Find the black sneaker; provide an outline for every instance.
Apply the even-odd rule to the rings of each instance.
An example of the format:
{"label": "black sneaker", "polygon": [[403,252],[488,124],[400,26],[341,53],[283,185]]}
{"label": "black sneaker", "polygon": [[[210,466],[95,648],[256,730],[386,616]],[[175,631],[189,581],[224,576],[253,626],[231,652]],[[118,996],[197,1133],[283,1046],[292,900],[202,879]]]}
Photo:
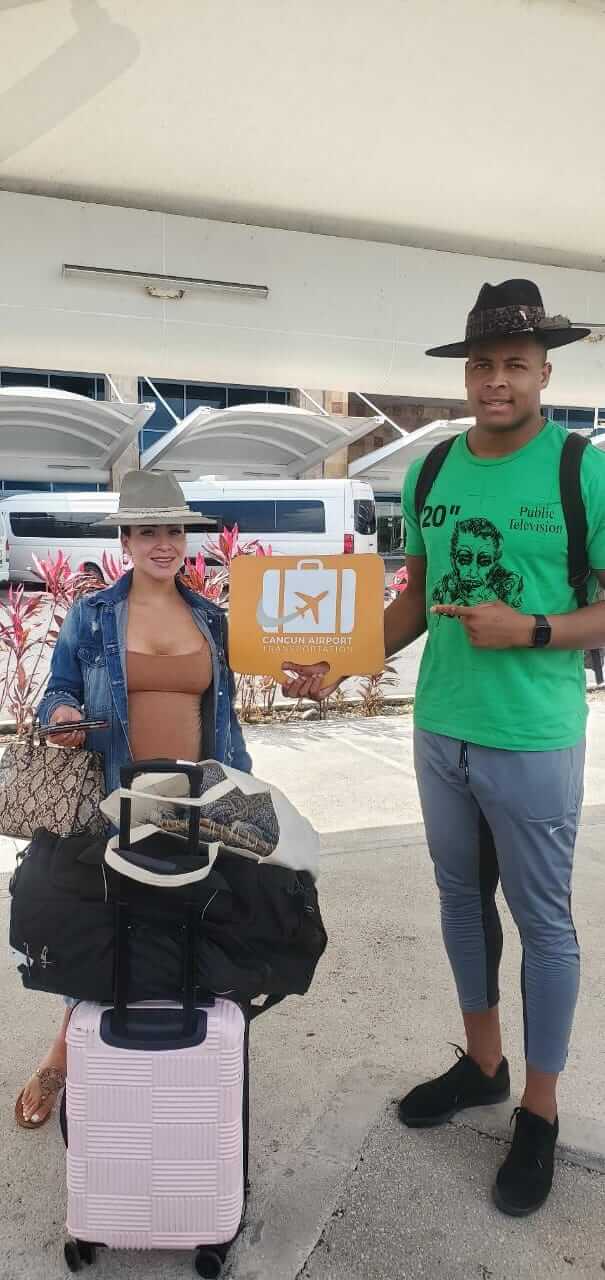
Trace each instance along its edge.
{"label": "black sneaker", "polygon": [[459,1060],[450,1070],[437,1078],[416,1087],[401,1100],[398,1110],[400,1121],[408,1127],[434,1127],[445,1123],[455,1114],[464,1109],[506,1101],[510,1096],[510,1082],[508,1062],[503,1058],[494,1078],[485,1075],[477,1063],[458,1046],[454,1046]]}
{"label": "black sneaker", "polygon": [[538,1210],[546,1202],[552,1186],[554,1170],[554,1154],[559,1131],[558,1118],[553,1124],[521,1107],[513,1113],[516,1123],[515,1132],[510,1150],[498,1173],[493,1193],[496,1205],[505,1214],[516,1217],[524,1217]]}

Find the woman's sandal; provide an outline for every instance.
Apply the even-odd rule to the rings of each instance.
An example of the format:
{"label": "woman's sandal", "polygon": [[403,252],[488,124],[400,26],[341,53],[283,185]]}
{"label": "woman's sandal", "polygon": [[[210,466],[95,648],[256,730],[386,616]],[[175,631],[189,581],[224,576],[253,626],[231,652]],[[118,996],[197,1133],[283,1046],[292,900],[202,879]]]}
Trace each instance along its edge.
{"label": "woman's sandal", "polygon": [[20,1092],[15,1105],[15,1117],[18,1127],[29,1130],[37,1130],[44,1126],[52,1114],[56,1098],[63,1088],[66,1080],[65,1072],[59,1069],[46,1067],[36,1070],[35,1075],[40,1083],[41,1094],[37,1109],[41,1109],[48,1100],[53,1096],[53,1104],[44,1117],[40,1121],[28,1120],[24,1116],[22,1102],[25,1088]]}

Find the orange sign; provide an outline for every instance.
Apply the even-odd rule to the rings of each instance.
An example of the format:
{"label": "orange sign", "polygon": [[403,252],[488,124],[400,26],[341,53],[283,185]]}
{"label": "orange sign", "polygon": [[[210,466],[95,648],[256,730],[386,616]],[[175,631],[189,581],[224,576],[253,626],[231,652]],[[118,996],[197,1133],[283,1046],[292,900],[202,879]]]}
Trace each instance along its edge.
{"label": "orange sign", "polygon": [[248,674],[270,675],[283,680],[283,664],[289,662],[305,664],[327,661],[330,668],[325,684],[340,676],[377,674],[384,668],[384,566],[379,556],[367,554],[303,559],[283,556],[258,557],[242,556],[232,561],[230,573],[229,634],[230,662],[234,670]]}

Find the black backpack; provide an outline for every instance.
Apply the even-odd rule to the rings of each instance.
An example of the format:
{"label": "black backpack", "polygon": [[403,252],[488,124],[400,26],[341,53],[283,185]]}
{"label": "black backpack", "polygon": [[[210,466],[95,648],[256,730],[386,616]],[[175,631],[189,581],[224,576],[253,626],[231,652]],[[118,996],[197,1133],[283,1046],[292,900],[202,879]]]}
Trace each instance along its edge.
{"label": "black backpack", "polygon": [[[580,480],[582,458],[585,450],[589,445],[589,440],[573,432],[569,432],[561,453],[559,476],[561,501],[568,539],[568,580],[575,593],[578,609],[588,606],[588,584],[591,572],[587,550],[587,520]],[[419,520],[425,506],[426,500],[453,445],[458,437],[452,436],[436,445],[425,458],[417,479],[415,494],[415,512]],[[593,669],[598,686],[603,684],[603,666],[602,651],[596,648],[585,655],[585,665]]]}

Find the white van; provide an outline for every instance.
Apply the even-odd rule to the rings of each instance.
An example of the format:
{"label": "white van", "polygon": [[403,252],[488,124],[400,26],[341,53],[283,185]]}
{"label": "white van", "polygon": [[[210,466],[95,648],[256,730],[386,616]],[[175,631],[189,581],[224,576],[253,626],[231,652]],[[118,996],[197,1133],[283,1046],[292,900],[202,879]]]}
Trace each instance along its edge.
{"label": "white van", "polygon": [[9,577],[9,555],[8,532],[8,523],[6,517],[0,513],[0,584],[8,583]]}
{"label": "white van", "polygon": [[[186,482],[182,485],[189,507],[215,520],[219,531],[237,524],[242,541],[258,540],[275,554],[290,556],[312,554],[334,555],[377,551],[376,511],[373,491],[367,482],[342,479],[328,480],[294,480],[286,479],[243,481],[223,480],[206,477],[194,482]],[[189,538],[189,546],[195,550],[208,540],[208,536],[192,533]]]}
{"label": "white van", "polygon": [[102,560],[104,550],[122,560],[122,550],[117,532],[94,524],[105,515],[117,509],[119,495],[111,493],[85,492],[53,493],[40,492],[19,494],[0,502],[0,516],[6,521],[8,528],[10,581],[29,583],[40,583],[40,579],[34,571],[32,555],[41,560],[62,550],[75,571],[82,563],[90,570],[102,573]]}
{"label": "white van", "polygon": [[[376,514],[373,491],[366,482],[342,480],[297,481],[281,480],[237,482],[210,478],[182,485],[189,507],[217,520],[217,531],[238,525],[242,541],[258,540],[275,554],[294,555],[377,552]],[[8,524],[11,580],[28,583],[39,582],[32,563],[32,554],[42,559],[63,550],[74,570],[83,565],[90,571],[102,571],[103,551],[119,558],[122,554],[119,537],[109,528],[96,524],[104,515],[118,510],[117,493],[37,493],[16,495],[0,503],[0,510]],[[212,541],[213,531],[188,533],[188,553],[193,556]]]}

